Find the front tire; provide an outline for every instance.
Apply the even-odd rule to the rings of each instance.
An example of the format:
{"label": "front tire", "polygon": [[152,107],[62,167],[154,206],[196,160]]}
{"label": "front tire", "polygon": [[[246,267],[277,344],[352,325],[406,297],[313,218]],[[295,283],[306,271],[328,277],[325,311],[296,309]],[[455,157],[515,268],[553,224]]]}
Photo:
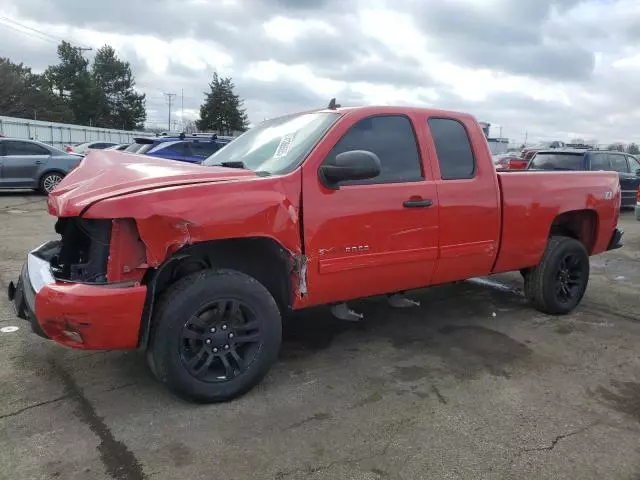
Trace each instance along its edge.
{"label": "front tire", "polygon": [[273,297],[263,285],[253,278],[240,272],[229,270],[205,270],[187,276],[171,286],[163,296],[153,318],[151,346],[148,355],[150,366],[157,378],[166,383],[173,392],[191,400],[204,403],[228,401],[240,396],[259,384],[277,358],[282,336],[282,327],[279,309]]}
{"label": "front tire", "polygon": [[581,301],[586,291],[590,271],[589,256],[582,243],[572,238],[561,236],[553,236],[549,240],[540,264],[525,274],[525,293],[536,309],[547,314],[558,315],[570,313]]}

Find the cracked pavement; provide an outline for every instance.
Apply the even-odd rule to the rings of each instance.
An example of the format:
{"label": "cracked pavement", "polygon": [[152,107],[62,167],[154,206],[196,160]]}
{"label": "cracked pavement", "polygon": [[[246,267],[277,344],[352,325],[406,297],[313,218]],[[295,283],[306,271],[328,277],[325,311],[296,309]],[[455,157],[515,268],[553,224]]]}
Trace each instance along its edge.
{"label": "cracked pavement", "polygon": [[66,349],[33,335],[26,323],[16,318],[4,294],[8,282],[16,277],[28,250],[53,237],[53,219],[46,214],[44,197],[23,193],[0,193],[0,288],[0,327],[19,326],[18,332],[0,334],[0,479],[214,479],[363,479],[635,479],[640,478],[640,226],[631,212],[624,212],[625,248],[593,258],[590,286],[582,306],[572,315],[555,319],[532,310],[522,297],[520,275],[512,274],[428,289],[411,296],[421,302],[421,307],[394,311],[377,298],[350,305],[367,318],[363,325],[334,321],[325,308],[300,314],[287,329],[279,361],[262,384],[240,400],[218,405],[191,405],[171,395],[149,375],[143,354],[136,352],[85,352]]}

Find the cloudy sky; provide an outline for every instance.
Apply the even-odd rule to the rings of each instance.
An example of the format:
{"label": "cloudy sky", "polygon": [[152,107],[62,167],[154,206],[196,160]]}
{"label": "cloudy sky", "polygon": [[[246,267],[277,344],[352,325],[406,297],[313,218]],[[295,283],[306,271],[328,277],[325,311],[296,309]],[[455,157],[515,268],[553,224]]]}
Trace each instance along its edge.
{"label": "cloudy sky", "polygon": [[640,141],[640,0],[151,0],[0,0],[0,54],[39,70],[56,61],[56,39],[64,38],[78,45],[97,48],[108,42],[132,65],[139,89],[146,93],[149,125],[166,126],[168,108],[162,92],[178,93],[176,118],[180,119],[180,94],[183,89],[185,118],[195,118],[212,72],[232,76],[252,122],[292,111],[325,106],[334,95],[342,105],[373,104],[413,104],[467,111],[502,128],[502,134],[517,142],[543,140],[597,139],[601,143],[616,141]]}

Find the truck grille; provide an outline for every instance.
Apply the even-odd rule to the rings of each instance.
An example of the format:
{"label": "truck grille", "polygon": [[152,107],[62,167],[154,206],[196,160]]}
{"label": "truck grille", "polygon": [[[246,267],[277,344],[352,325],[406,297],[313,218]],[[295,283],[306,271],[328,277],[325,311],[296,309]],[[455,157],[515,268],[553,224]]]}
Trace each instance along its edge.
{"label": "truck grille", "polygon": [[112,220],[100,220],[73,217],[69,218],[59,218],[55,225],[55,231],[61,235],[61,239],[59,252],[51,260],[52,271],[56,279],[76,282],[91,283],[103,283],[107,281],[106,275],[112,224]]}

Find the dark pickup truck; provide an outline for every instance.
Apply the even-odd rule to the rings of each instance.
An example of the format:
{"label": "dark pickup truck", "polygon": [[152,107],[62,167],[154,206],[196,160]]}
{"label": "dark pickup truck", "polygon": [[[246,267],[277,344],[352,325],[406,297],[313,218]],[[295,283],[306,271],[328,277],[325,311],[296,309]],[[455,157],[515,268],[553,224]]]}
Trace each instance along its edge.
{"label": "dark pickup truck", "polygon": [[576,171],[615,171],[619,174],[621,193],[621,206],[625,208],[633,208],[636,203],[636,193],[640,184],[640,161],[635,157],[629,154],[613,151],[603,151],[568,149],[555,149],[551,150],[542,150],[537,152],[529,164],[528,169],[533,170]]}

